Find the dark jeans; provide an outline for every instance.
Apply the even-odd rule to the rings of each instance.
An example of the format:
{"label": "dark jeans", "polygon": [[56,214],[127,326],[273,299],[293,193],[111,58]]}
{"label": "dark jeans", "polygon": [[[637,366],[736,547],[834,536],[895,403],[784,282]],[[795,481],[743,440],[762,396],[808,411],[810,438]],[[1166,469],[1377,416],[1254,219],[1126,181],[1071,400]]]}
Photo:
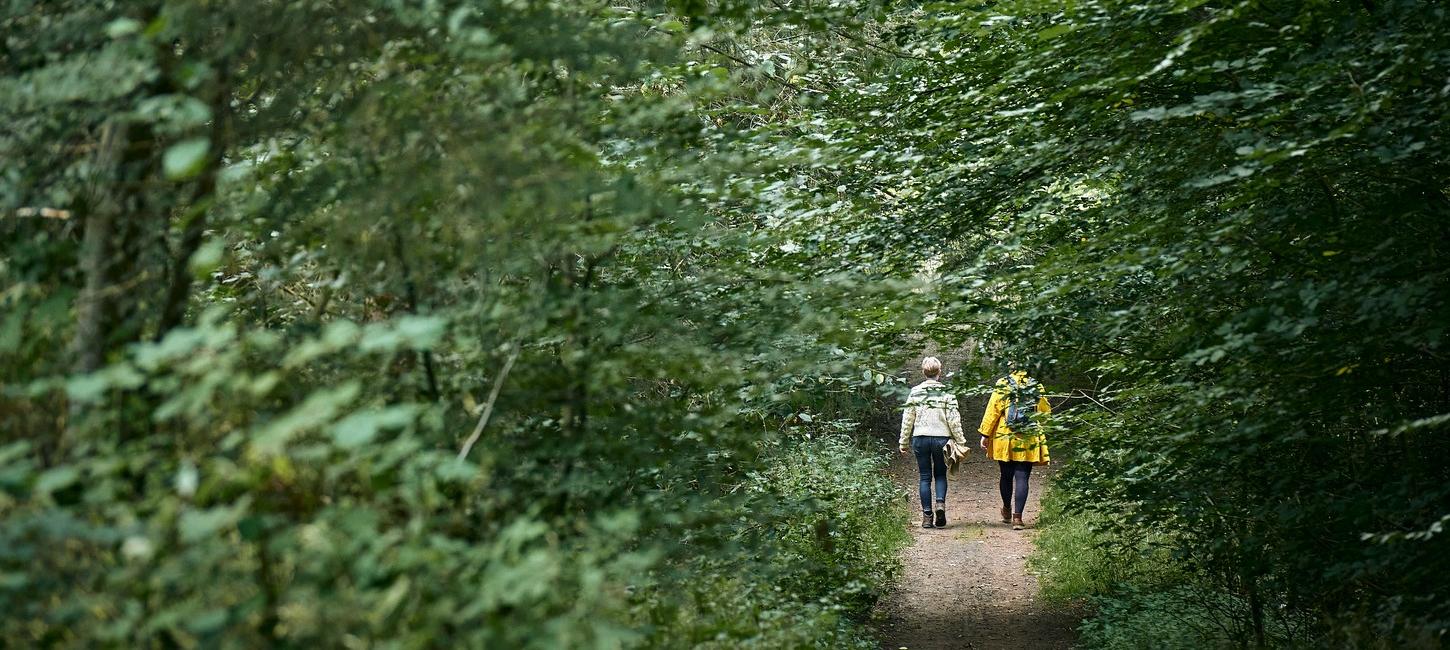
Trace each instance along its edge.
{"label": "dark jeans", "polygon": [[931,490],[934,476],[936,486],[936,501],[945,501],[947,486],[947,469],[943,451],[949,437],[913,437],[912,447],[918,465],[920,481],[919,492],[923,512],[931,512]]}
{"label": "dark jeans", "polygon": [[[1030,462],[1022,461],[998,461],[1000,472],[999,486],[1003,507],[1013,506],[1012,512],[1017,515],[1021,515],[1024,510],[1028,494],[1030,474],[1033,466]],[[1014,483],[1015,485],[1015,502],[1014,498]]]}

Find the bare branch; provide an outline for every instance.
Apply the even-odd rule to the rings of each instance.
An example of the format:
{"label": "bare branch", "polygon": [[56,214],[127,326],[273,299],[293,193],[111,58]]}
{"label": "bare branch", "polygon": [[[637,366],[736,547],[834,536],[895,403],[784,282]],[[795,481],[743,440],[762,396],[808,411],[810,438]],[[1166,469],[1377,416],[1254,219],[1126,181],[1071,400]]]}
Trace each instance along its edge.
{"label": "bare branch", "polygon": [[521,351],[521,345],[516,343],[513,348],[494,383],[489,396],[483,407],[480,417],[471,434],[462,447],[458,455],[459,460],[465,459],[472,447],[480,437],[490,417],[496,401],[501,391],[502,386]]}
{"label": "bare branch", "polygon": [[73,216],[70,210],[45,207],[22,207],[15,210],[15,216],[23,218],[34,217],[64,220],[68,220]]}

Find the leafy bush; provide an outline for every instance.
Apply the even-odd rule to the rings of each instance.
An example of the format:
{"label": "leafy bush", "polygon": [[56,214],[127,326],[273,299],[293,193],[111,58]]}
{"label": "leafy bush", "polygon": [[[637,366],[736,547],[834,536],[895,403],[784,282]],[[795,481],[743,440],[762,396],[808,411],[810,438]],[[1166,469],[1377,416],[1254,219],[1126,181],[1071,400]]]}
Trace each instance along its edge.
{"label": "leafy bush", "polygon": [[1079,645],[1086,650],[1193,650],[1199,648],[1220,648],[1243,647],[1220,626],[1221,620],[1216,616],[1215,607],[1224,604],[1221,596],[1200,593],[1192,587],[1181,587],[1163,591],[1141,592],[1123,588],[1114,596],[1093,599],[1095,610],[1093,616],[1085,620],[1079,629]]}
{"label": "leafy bush", "polygon": [[[1080,625],[1080,645],[1087,650],[1128,650],[1166,648],[1189,650],[1195,648],[1240,648],[1257,633],[1251,626],[1251,603],[1233,594],[1215,590],[1190,578],[1185,584],[1156,586],[1144,588],[1128,584],[1117,586],[1110,595],[1091,598],[1093,614]],[[1293,612],[1280,612],[1289,616],[1271,616],[1265,623],[1263,645],[1274,647],[1293,647],[1305,640],[1304,633],[1314,622],[1303,617],[1292,618]]]}
{"label": "leafy bush", "polygon": [[645,645],[660,648],[686,647],[719,649],[734,648],[855,648],[861,650],[876,647],[839,604],[805,601],[782,592],[769,582],[737,574],[726,568],[696,566],[691,569],[694,579],[637,604],[638,611],[649,615],[641,626],[649,635]]}
{"label": "leafy bush", "polygon": [[635,611],[649,626],[651,642],[662,647],[753,648],[804,647],[875,647],[858,623],[900,572],[898,550],[911,539],[905,529],[906,511],[901,495],[884,473],[885,455],[837,434],[785,441],[767,453],[766,466],[739,486],[747,496],[728,536],[754,553],[735,557],[696,556],[686,568],[659,575],[660,582],[639,591]]}
{"label": "leafy bush", "polygon": [[[760,144],[758,104],[777,100],[779,86],[693,38],[733,39],[750,3],[473,0],[447,3],[140,0],[122,3],[4,4],[0,16],[7,47],[0,73],[0,433],[0,639],[21,646],[621,647],[710,641],[728,627],[723,643],[825,647],[858,638],[850,618],[890,576],[891,543],[864,508],[881,508],[872,467],[829,456],[840,474],[820,477],[835,496],[748,486],[778,461],[770,446],[797,434],[799,393],[854,393],[873,384],[858,378],[892,337],[859,330],[853,302],[882,275],[788,252],[795,229],[761,227],[786,196],[760,188],[792,177],[794,157]],[[647,623],[690,608],[680,625]]]}
{"label": "leafy bush", "polygon": [[1069,511],[1068,497],[1059,489],[1051,489],[1044,494],[1034,552],[1028,557],[1028,568],[1038,575],[1042,597],[1061,604],[1080,603],[1112,594],[1124,584],[1150,585],[1173,584],[1180,577],[1167,550],[1145,539],[1129,540],[1115,538],[1104,526],[1110,515],[1086,510]]}
{"label": "leafy bush", "polygon": [[911,539],[906,532],[907,510],[900,491],[884,472],[887,457],[881,449],[867,449],[843,435],[829,435],[786,443],[772,453],[773,461],[766,470],[752,477],[747,489],[763,498],[810,504],[809,509],[788,519],[774,522],[761,532],[780,542],[780,565],[794,569],[784,584],[789,592],[841,601],[854,615],[864,614],[898,574],[901,565],[896,552]]}
{"label": "leafy bush", "polygon": [[[1242,647],[1246,639],[1255,638],[1253,607],[1247,598],[1224,589],[1217,576],[1195,573],[1178,553],[1174,533],[1155,527],[1135,528],[1131,513],[1084,506],[1067,483],[1047,492],[1042,504],[1041,529],[1027,565],[1039,576],[1043,598],[1082,606],[1088,615],[1081,625],[1079,643],[1085,650],[1176,649]],[[1267,616],[1263,627],[1264,643],[1280,646],[1293,645],[1314,622],[1310,618],[1282,606]]]}
{"label": "leafy bush", "polygon": [[683,638],[745,642],[758,613],[769,644],[849,643],[848,623],[890,576],[891,527],[864,508],[883,501],[867,470],[830,447],[775,449],[821,422],[858,418],[863,393],[924,336],[946,349],[975,342],[985,364],[1055,367],[1083,409],[1072,461],[1059,475],[1063,524],[1045,568],[1054,594],[1100,594],[1105,630],[1190,602],[1237,643],[1443,639],[1450,634],[1450,415],[1450,263],[1450,103],[1450,10],[1418,0],[1223,3],[1188,0],[957,3],[544,0],[289,2],[274,0],[5,3],[0,82],[0,637],[21,645],[464,645],[608,647]]}

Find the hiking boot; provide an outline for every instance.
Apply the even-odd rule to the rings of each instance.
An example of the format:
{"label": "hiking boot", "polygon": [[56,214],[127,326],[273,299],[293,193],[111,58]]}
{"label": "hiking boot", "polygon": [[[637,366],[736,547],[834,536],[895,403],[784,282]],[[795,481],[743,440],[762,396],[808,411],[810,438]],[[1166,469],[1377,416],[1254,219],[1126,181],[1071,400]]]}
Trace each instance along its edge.
{"label": "hiking boot", "polygon": [[927,529],[935,528],[935,526],[932,513],[928,512],[923,512],[923,517],[921,527]]}
{"label": "hiking boot", "polygon": [[1000,512],[1001,516],[1001,522],[1005,524],[1011,523],[1011,513],[1009,507],[1006,506],[1002,507]]}
{"label": "hiking boot", "polygon": [[935,511],[935,526],[938,528],[944,528],[946,525],[946,512],[943,506],[944,505],[939,505]]}
{"label": "hiking boot", "polygon": [[1011,523],[1013,530],[1023,530],[1025,527],[1021,513],[1012,515]]}

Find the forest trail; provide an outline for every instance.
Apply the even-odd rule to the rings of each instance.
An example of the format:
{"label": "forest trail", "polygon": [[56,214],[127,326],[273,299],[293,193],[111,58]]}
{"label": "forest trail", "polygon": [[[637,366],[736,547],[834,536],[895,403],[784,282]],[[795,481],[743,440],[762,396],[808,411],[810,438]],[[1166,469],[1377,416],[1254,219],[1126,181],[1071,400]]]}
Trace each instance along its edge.
{"label": "forest trail", "polygon": [[[1072,645],[1077,616],[1041,602],[1036,578],[1026,571],[1026,558],[1031,552],[1035,530],[1015,531],[999,521],[998,467],[977,449],[948,483],[947,511],[948,523],[945,529],[921,529],[919,513],[910,523],[914,542],[903,550],[904,571],[896,586],[877,605],[872,617],[884,650],[1067,648]],[[916,464],[912,456],[894,454],[890,470],[894,480],[909,494],[913,513],[918,513]],[[1027,514],[1029,524],[1035,523],[1048,471],[1038,467],[1032,475]]]}

